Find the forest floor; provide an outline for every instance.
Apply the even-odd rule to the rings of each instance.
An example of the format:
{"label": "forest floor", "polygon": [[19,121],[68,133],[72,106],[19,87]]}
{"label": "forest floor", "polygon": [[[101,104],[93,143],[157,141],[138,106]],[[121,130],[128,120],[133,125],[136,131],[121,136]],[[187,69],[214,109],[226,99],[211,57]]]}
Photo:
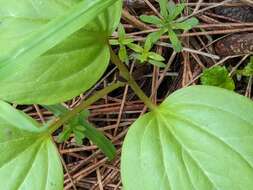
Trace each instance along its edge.
{"label": "forest floor", "polygon": [[[235,91],[246,96],[251,98],[252,94],[251,88],[253,79],[251,75],[240,77],[237,76],[237,70],[242,69],[249,63],[250,57],[250,53],[253,53],[253,4],[252,0],[239,1],[223,0],[225,1],[209,0],[190,0],[185,2],[186,8],[181,16],[195,16],[201,22],[191,30],[179,35],[184,48],[182,52],[177,53],[171,48],[169,39],[165,36],[151,49],[164,57],[167,66],[163,69],[146,64],[140,64],[136,61],[130,61],[129,68],[138,83],[148,96],[152,96],[152,101],[157,104],[177,89],[191,85],[200,84],[200,77],[205,69],[220,65],[226,67],[235,84]],[[137,98],[128,85],[115,91],[89,107],[90,113],[89,120],[112,141],[117,148],[117,158],[110,162],[99,149],[89,141],[85,140],[82,146],[77,146],[72,138],[63,144],[58,144],[59,151],[62,157],[65,169],[65,175],[64,184],[66,190],[76,189],[87,190],[117,190],[122,189],[120,174],[120,157],[122,144],[129,127],[140,115],[145,113],[147,110],[143,103]],[[142,43],[146,36],[155,30],[155,27],[142,23],[138,16],[145,14],[148,15],[159,15],[159,6],[157,2],[153,0],[130,0],[125,2],[121,23],[124,25],[127,35]],[[112,63],[103,77],[91,90],[77,97],[71,101],[65,103],[65,106],[71,109],[95,91],[106,86],[118,78],[118,71]],[[24,111],[41,122],[47,121],[53,114],[38,106],[34,106],[26,107]],[[114,52],[118,52],[117,47]]]}

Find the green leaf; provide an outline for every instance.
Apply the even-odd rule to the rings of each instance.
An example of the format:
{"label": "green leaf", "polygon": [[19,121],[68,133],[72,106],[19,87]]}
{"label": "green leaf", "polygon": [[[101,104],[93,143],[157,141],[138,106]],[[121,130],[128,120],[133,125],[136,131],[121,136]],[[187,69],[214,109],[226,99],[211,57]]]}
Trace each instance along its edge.
{"label": "green leaf", "polygon": [[113,39],[109,40],[110,45],[119,45],[120,44],[119,40],[118,40]]}
{"label": "green leaf", "polygon": [[123,44],[126,45],[131,43],[134,42],[134,39],[130,38],[126,38],[123,40]]}
{"label": "green leaf", "polygon": [[194,18],[191,18],[185,21],[178,23],[174,23],[173,25],[173,29],[181,29],[185,31],[187,31],[191,29],[195,26],[199,24],[199,22],[197,18],[193,17]]}
{"label": "green leaf", "polygon": [[149,38],[151,38],[151,41],[153,44],[157,42],[161,37],[164,33],[168,31],[166,28],[163,28],[158,31],[154,32],[153,32],[148,35]]}
{"label": "green leaf", "polygon": [[74,127],[73,126],[73,131],[75,138],[75,140],[78,145],[82,145],[83,143],[83,139],[85,138],[85,134],[84,132],[85,130],[83,126],[78,125]]}
{"label": "green leaf", "polygon": [[[88,122],[85,120],[87,119],[89,115],[89,111],[87,110],[83,110],[83,111],[68,123],[68,127],[70,128],[73,133],[74,130],[75,134],[75,138],[77,142],[77,143],[82,144],[81,140],[85,137],[86,137],[90,140],[101,149],[102,152],[111,160],[115,158],[116,154],[116,149],[110,140],[106,137],[99,131]],[[59,104],[58,105],[48,106],[42,106],[49,110],[61,117],[62,115],[66,114],[69,110],[63,106]],[[57,114],[61,113],[60,114],[60,115]],[[79,133],[82,132],[82,134]]]}
{"label": "green leaf", "polygon": [[142,21],[148,23],[160,26],[163,24],[162,20],[156,16],[150,15],[152,16],[145,15],[141,15],[140,18]]}
{"label": "green leaf", "polygon": [[90,111],[87,109],[83,110],[82,110],[81,114],[80,112],[79,114],[81,118],[83,118],[88,119],[88,118],[90,115]]}
{"label": "green leaf", "polygon": [[253,140],[253,105],[252,101],[242,96],[230,91],[216,87],[200,86],[194,86],[177,91],[169,96],[156,110],[141,117],[131,126],[124,143],[122,153],[121,170],[123,185],[125,190],[152,190],[156,189],[167,190],[248,190],[253,186],[253,152],[252,148]]}
{"label": "green leaf", "polygon": [[167,20],[172,21],[178,17],[183,11],[185,7],[185,4],[181,3],[182,4],[176,4],[172,1],[170,1],[169,4],[168,8],[169,14],[169,19]]}
{"label": "green leaf", "polygon": [[83,120],[79,124],[85,127],[85,134],[87,138],[91,140],[94,144],[98,146],[101,150],[109,159],[109,160],[113,160],[115,158],[116,154],[116,149],[110,140],[106,137],[99,131],[89,123],[88,123]]}
{"label": "green leaf", "polygon": [[148,55],[148,57],[154,60],[159,61],[165,61],[164,57],[163,57],[160,55],[154,52],[149,52]]}
{"label": "green leaf", "polygon": [[69,1],[65,0],[60,2],[47,0],[43,1],[39,1],[31,0],[27,1],[23,0],[17,4],[16,0],[0,1],[0,46],[1,50],[0,61],[0,98],[12,102],[24,104],[36,103],[43,104],[53,104],[70,99],[88,89],[102,76],[109,62],[109,49],[106,42],[107,36],[111,34],[118,24],[120,18],[120,14],[122,1],[115,3],[115,0],[96,0],[90,1],[86,0],[82,1],[75,0]]}
{"label": "green leaf", "polygon": [[57,104],[53,105],[42,105],[43,107],[51,112],[56,116],[61,116],[59,115],[64,114],[68,112],[68,109],[62,105],[60,104]]}
{"label": "green leaf", "polygon": [[203,74],[201,77],[201,84],[206,85],[215,86],[223,88],[230,90],[234,90],[235,88],[235,84],[233,80],[229,75],[229,73],[225,66],[221,67],[222,66],[217,66],[204,70]]}
{"label": "green leaf", "polygon": [[165,20],[168,16],[168,10],[167,12],[168,2],[169,4],[168,0],[159,0],[159,3],[161,15],[162,15]]}
{"label": "green leaf", "polygon": [[237,70],[236,73],[240,75],[248,77],[253,76],[253,56],[251,56],[249,63],[245,66],[246,67],[241,70]]}
{"label": "green leaf", "polygon": [[133,54],[133,55],[136,59],[140,61],[140,63],[144,63],[148,61],[148,52],[144,52],[140,54]]}
{"label": "green leaf", "polygon": [[142,53],[143,52],[143,48],[140,46],[136,44],[132,43],[126,45],[128,46],[128,47],[134,51],[138,53]]}
{"label": "green leaf", "polygon": [[[175,1],[169,0],[168,2],[168,6],[164,6],[167,7],[168,12],[170,16],[172,16],[175,10],[176,6],[177,5],[173,2]],[[172,18],[171,22],[173,20]]]}
{"label": "green leaf", "polygon": [[122,41],[125,37],[126,33],[125,32],[124,26],[120,23],[118,27],[118,32],[119,40]]}
{"label": "green leaf", "polygon": [[166,64],[162,63],[164,62],[153,60],[148,60],[149,63],[155,66],[162,68],[166,67]]}
{"label": "green leaf", "polygon": [[68,126],[64,127],[63,131],[57,136],[57,142],[62,143],[65,141],[67,141],[70,137],[72,133],[72,129],[67,125]]}
{"label": "green leaf", "polygon": [[46,128],[41,128],[41,126],[23,113],[15,109],[6,103],[0,101],[0,150],[1,154],[0,161],[0,177],[1,181],[0,185],[0,189],[9,190],[25,189],[48,190],[63,190],[63,172],[57,149],[51,139],[51,135],[46,133]]}
{"label": "green leaf", "polygon": [[80,125],[76,125],[78,126],[75,126],[74,130],[78,131],[85,132],[85,130],[86,130],[84,126]]}
{"label": "green leaf", "polygon": [[173,30],[168,30],[168,35],[173,47],[173,48],[176,52],[180,52],[182,50],[182,46],[181,43],[176,34]]}
{"label": "green leaf", "polygon": [[126,47],[121,45],[120,49],[119,50],[119,56],[120,60],[124,62],[128,62],[128,56],[127,52]]}
{"label": "green leaf", "polygon": [[154,43],[153,40],[154,42],[154,36],[150,35],[148,35],[144,44],[144,50],[145,52],[149,52],[151,49]]}

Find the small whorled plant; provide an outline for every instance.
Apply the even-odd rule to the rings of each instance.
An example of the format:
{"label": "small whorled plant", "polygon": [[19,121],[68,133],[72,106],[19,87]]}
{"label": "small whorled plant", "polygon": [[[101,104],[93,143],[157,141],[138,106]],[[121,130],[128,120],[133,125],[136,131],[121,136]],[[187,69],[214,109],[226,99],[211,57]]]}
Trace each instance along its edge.
{"label": "small whorled plant", "polygon": [[222,88],[224,88],[230,90],[234,90],[235,88],[235,83],[233,79],[229,74],[229,72],[225,66],[215,66],[204,70],[202,75],[200,79],[201,80],[201,84],[206,85],[212,86],[216,86]]}
{"label": "small whorled plant", "polygon": [[[105,71],[110,59],[118,68],[121,74],[134,91],[151,111],[141,117],[131,126],[124,142],[122,153],[121,171],[124,190],[212,190],[216,189],[229,190],[250,190],[253,186],[253,153],[252,149],[253,139],[253,103],[248,99],[233,92],[220,88],[208,86],[195,86],[182,89],[174,93],[158,106],[154,105],[135,82],[126,67],[110,48],[108,37],[116,28],[119,22],[122,4],[122,0],[69,0],[53,1],[49,0],[39,1],[33,0],[9,1],[1,0],[0,5],[0,99],[0,189],[9,190],[63,190],[63,171],[57,149],[52,141],[51,134],[64,125],[64,130],[58,138],[60,141],[68,138],[70,133],[74,132],[78,143],[86,136],[96,143],[111,160],[115,154],[115,150],[104,136],[83,119],[88,116],[84,110],[90,105],[110,92],[125,84],[121,82],[113,83],[95,94],[70,111],[55,105],[72,98],[85,91],[95,84]],[[44,125],[38,123],[24,113],[14,108],[8,102],[19,104],[39,104],[55,113],[56,117]]]}
{"label": "small whorled plant", "polygon": [[143,47],[137,44],[133,43],[134,41],[135,40],[126,36],[125,30],[122,24],[120,24],[118,28],[118,40],[112,39],[114,40],[110,40],[110,44],[113,45],[119,45],[119,51],[118,55],[121,61],[126,63],[127,65],[129,62],[129,57],[127,51],[127,47],[134,51],[134,53],[130,56],[133,58],[138,60],[141,64],[145,63],[149,63],[159,67],[164,67],[166,66],[163,62],[165,59],[160,55],[156,53],[151,51],[152,46],[153,48],[154,41],[153,34],[149,35],[148,35]]}
{"label": "small whorled plant", "polygon": [[160,13],[161,19],[157,16],[141,15],[140,18],[143,21],[147,23],[154,24],[159,29],[158,31],[153,33],[153,38],[158,39],[165,33],[167,33],[168,37],[170,40],[175,51],[179,52],[182,50],[182,46],[180,41],[177,36],[177,32],[181,30],[185,32],[191,29],[195,26],[198,25],[198,21],[199,20],[194,17],[184,20],[184,18],[182,17],[178,19],[177,18],[183,11],[185,7],[184,3],[176,4],[172,1],[164,0],[159,0],[160,8]]}

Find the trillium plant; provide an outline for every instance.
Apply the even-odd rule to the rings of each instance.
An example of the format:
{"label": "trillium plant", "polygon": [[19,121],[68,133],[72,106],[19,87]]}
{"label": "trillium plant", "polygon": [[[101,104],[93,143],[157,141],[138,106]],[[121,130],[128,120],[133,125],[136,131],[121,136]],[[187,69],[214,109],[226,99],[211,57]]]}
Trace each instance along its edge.
{"label": "trillium plant", "polygon": [[[119,42],[114,41],[114,45],[120,44],[121,54],[120,59],[110,47],[109,38],[119,25],[122,7],[122,0],[62,0],[58,1],[48,0],[0,0],[0,104],[0,190],[63,190],[63,169],[57,149],[51,136],[58,128],[64,128],[57,138],[58,142],[66,141],[73,133],[77,143],[82,143],[82,139],[88,138],[102,150],[110,160],[115,157],[115,149],[111,142],[101,133],[96,130],[87,120],[88,113],[86,109],[90,105],[114,90],[125,85],[125,82],[116,82],[97,92],[92,96],[70,111],[59,104],[84,92],[93,86],[105,72],[110,60],[118,67],[120,74],[149,109],[148,113],[136,120],[130,128],[123,145],[121,164],[121,173],[124,190],[248,190],[253,189],[253,104],[250,100],[231,91],[217,87],[205,86],[196,86],[185,88],[175,92],[168,97],[158,106],[153,104],[140,88],[129,73],[127,68],[121,60],[125,60],[126,56],[125,45],[133,48],[133,40],[124,40],[122,36]],[[162,0],[162,18],[157,18],[142,16],[143,20],[160,27],[162,35],[167,32],[177,52],[182,49],[174,30],[187,30],[197,23],[196,18],[186,21],[174,20],[183,10],[182,5],[172,5]],[[14,108],[11,104],[38,104],[53,112],[56,116],[45,124],[40,124],[24,113]],[[163,66],[163,58],[149,52],[151,46],[146,44],[146,47],[137,49],[137,57],[142,61],[148,61],[156,65]]]}

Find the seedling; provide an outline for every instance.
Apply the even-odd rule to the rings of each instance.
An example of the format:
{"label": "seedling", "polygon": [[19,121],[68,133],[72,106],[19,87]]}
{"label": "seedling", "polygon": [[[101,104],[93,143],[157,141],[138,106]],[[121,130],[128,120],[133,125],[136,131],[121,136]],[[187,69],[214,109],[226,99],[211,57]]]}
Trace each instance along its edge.
{"label": "seedling", "polygon": [[138,60],[141,62],[139,63],[149,63],[159,67],[163,67],[167,66],[162,62],[166,60],[160,55],[154,52],[150,51],[153,45],[153,39],[151,35],[149,35],[146,40],[144,46],[145,47],[142,47],[139,45],[131,43],[132,44],[128,44],[128,47],[134,51],[135,52],[132,56]]}
{"label": "seedling", "polygon": [[156,39],[159,39],[166,32],[170,40],[175,51],[179,52],[182,50],[182,46],[180,41],[177,36],[178,32],[178,31],[183,30],[184,32],[189,30],[191,29],[199,23],[197,19],[194,17],[187,19],[183,21],[182,20],[181,18],[177,19],[177,18],[183,11],[186,5],[182,4],[176,4],[175,5],[173,1],[168,2],[168,0],[161,0],[159,1],[160,7],[160,13],[162,17],[163,18],[158,18],[160,17],[151,15],[153,16],[144,15],[140,16],[140,19],[145,22],[148,23],[156,25],[159,29],[159,31],[154,35],[156,35]]}
{"label": "seedling", "polygon": [[166,66],[163,62],[165,59],[160,55],[154,52],[150,52],[154,42],[154,38],[153,34],[149,35],[147,38],[143,47],[137,44],[133,43],[135,41],[131,38],[127,37],[124,28],[122,24],[120,24],[118,28],[118,32],[119,38],[118,40],[110,40],[110,44],[113,45],[118,45],[120,46],[119,53],[119,57],[121,61],[128,63],[129,59],[126,46],[127,47],[133,50],[134,52],[131,57],[136,59],[140,61],[141,64],[145,63],[149,63],[159,67],[164,67]]}
{"label": "seedling", "polygon": [[[82,119],[86,123],[88,124],[87,120],[88,118],[89,112],[88,110],[84,110],[74,118],[69,121],[68,123],[63,126],[63,128],[62,132],[58,135],[57,140],[60,144],[61,143],[68,140],[71,136],[73,133],[77,144],[81,145],[85,136],[86,126],[82,126],[81,123]],[[60,105],[44,106],[44,107],[53,113],[54,113],[54,115],[59,117],[63,114],[69,111],[68,110],[68,109],[59,104]]]}
{"label": "seedling", "polygon": [[201,77],[201,84],[206,85],[215,86],[227,89],[232,91],[235,89],[235,85],[234,81],[230,75],[229,77],[229,73],[226,67],[224,66],[216,66],[205,70],[204,71]]}
{"label": "seedling", "polygon": [[236,73],[241,76],[244,76],[248,77],[253,76],[253,56],[251,56],[250,59],[249,63],[241,70],[237,70]]}
{"label": "seedling", "polygon": [[[171,189],[182,190],[220,189],[225,190],[250,190],[253,185],[253,153],[252,149],[253,139],[253,105],[252,101],[233,92],[221,88],[201,85],[182,89],[173,93],[159,105],[154,105],[137,84],[126,67],[108,44],[108,39],[119,23],[122,6],[122,1],[108,0],[76,1],[64,0],[60,2],[47,0],[41,1],[22,1],[18,3],[14,0],[0,1],[0,45],[1,49],[0,58],[0,153],[0,189],[9,190],[32,190],[36,189],[49,190],[63,190],[64,179],[63,170],[58,152],[52,139],[51,135],[64,126],[64,130],[59,137],[61,141],[69,138],[69,134],[73,132],[79,144],[86,137],[93,141],[111,160],[115,155],[115,149],[102,134],[97,131],[87,120],[87,115],[83,115],[89,106],[112,91],[126,84],[121,82],[116,82],[95,93],[86,100],[71,110],[55,105],[79,95],[95,84],[105,71],[110,59],[118,68],[122,77],[149,109],[149,113],[145,114],[135,121],[131,127],[125,139],[122,151],[121,166],[121,173],[124,190],[152,190],[156,189],[165,190]],[[160,0],[162,20],[161,31],[167,31],[170,36],[176,36],[173,30],[179,28],[188,29],[196,23],[193,18],[186,27],[184,22],[171,22],[183,11],[181,5],[174,6],[175,10],[167,6],[167,1]],[[18,104],[35,104],[46,105],[56,116],[44,125],[37,122],[5,101]],[[136,57],[142,62],[162,61],[161,57],[150,52],[152,46],[158,36],[156,32],[147,38],[143,48],[137,45],[129,46],[137,53]],[[118,44],[128,46],[135,43],[122,40]],[[174,47],[180,49],[174,37]],[[126,57],[122,52],[121,59]]]}
{"label": "seedling", "polygon": [[128,65],[129,60],[127,52],[126,46],[130,44],[135,41],[131,38],[127,38],[126,35],[124,27],[122,24],[119,24],[118,29],[118,40],[110,40],[110,44],[113,45],[119,45],[120,47],[119,52],[119,56],[120,60],[127,63]]}

